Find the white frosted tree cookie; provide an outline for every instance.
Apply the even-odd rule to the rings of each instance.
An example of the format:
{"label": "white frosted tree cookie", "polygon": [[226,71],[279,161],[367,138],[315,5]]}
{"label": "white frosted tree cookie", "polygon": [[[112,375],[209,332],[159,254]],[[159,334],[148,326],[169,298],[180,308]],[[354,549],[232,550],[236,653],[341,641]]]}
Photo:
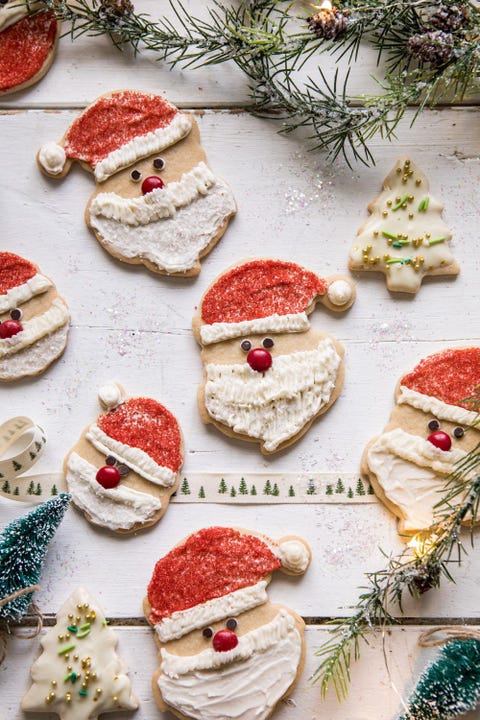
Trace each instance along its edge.
{"label": "white frosted tree cookie", "polygon": [[7,252],[0,252],[0,382],[7,382],[42,373],[64,352],[67,342],[70,319],[69,311],[65,302],[57,293],[54,285],[50,279],[43,275],[35,264],[17,255]]}
{"label": "white frosted tree cookie", "polygon": [[302,671],[305,651],[303,620],[289,608],[270,603],[266,590],[272,574],[277,568],[293,575],[303,574],[309,566],[311,555],[309,547],[300,537],[288,536],[277,542],[248,531],[224,527],[209,527],[192,534],[156,563],[144,604],[146,617],[155,629],[160,665],[153,679],[154,696],[161,710],[169,710],[180,719],[193,718],[197,720],[264,720],[270,716],[278,702],[291,691]]}
{"label": "white frosted tree cookie", "polygon": [[331,310],[343,312],[353,304],[355,297],[354,285],[349,279],[339,275],[323,278],[297,264],[276,259],[261,258],[242,262],[229,269],[214,281],[204,295],[193,323],[195,336],[203,348],[204,380],[199,390],[198,401],[202,421],[213,424],[225,434],[244,440],[259,442],[261,451],[266,454],[280,450],[294,442],[306,432],[315,418],[325,412],[338,397],[343,383],[343,348],[334,338],[310,328],[308,316],[319,302]]}
{"label": "white frosted tree cookie", "polygon": [[125,664],[116,652],[117,640],[113,631],[109,628],[102,609],[85,589],[80,587],[73,592],[58,612],[55,626],[49,630],[41,639],[42,653],[32,666],[32,684],[21,702],[22,710],[39,713],[55,713],[62,720],[91,720],[104,713],[125,710],[135,710],[140,704],[133,693]]}
{"label": "white frosted tree cookie", "polygon": [[398,518],[400,534],[412,534],[430,527],[434,519],[434,507],[446,492],[446,479],[456,466],[478,443],[480,426],[471,426],[479,418],[468,399],[478,392],[480,381],[480,347],[445,349],[421,360],[412,371],[401,378],[396,389],[396,405],[382,434],[369,443],[363,454],[362,470],[368,477],[376,493]]}
{"label": "white frosted tree cookie", "polygon": [[82,434],[78,442],[66,457],[65,470],[67,485],[73,502],[93,524],[121,533],[129,533],[154,524],[161,518],[168,506],[170,498],[177,488],[183,459],[183,443],[181,431],[177,421],[170,411],[154,399],[138,397],[126,399],[122,388],[113,382],[99,389],[99,399],[106,412],[98,417]]}
{"label": "white frosted tree cookie", "polygon": [[415,294],[419,289],[424,276],[457,275],[460,270],[448,246],[452,234],[442,218],[443,207],[429,192],[429,181],[425,174],[408,158],[400,158],[384,181],[382,193],[368,206],[370,217],[359,231],[349,255],[349,269],[354,270],[384,272],[388,290]]}
{"label": "white frosted tree cookie", "polygon": [[0,95],[6,95],[26,88],[40,80],[47,71],[52,63],[60,30],[60,23],[56,20],[52,11],[48,11],[28,16],[28,8],[35,9],[40,5],[34,2],[28,3],[24,0],[8,0],[0,4]]}
{"label": "white frosted tree cookie", "polygon": [[129,90],[121,90],[101,96],[74,121],[59,144],[52,142],[45,144],[36,155],[41,171],[51,177],[60,178],[67,174],[73,161],[77,160],[87,169],[92,171],[98,186],[87,205],[86,222],[102,245],[111,255],[127,263],[142,264],[157,273],[179,276],[191,276],[200,273],[200,259],[210,251],[222,236],[237,208],[229,186],[214,174],[207,164],[197,124],[193,117],[180,111],[160,96]]}

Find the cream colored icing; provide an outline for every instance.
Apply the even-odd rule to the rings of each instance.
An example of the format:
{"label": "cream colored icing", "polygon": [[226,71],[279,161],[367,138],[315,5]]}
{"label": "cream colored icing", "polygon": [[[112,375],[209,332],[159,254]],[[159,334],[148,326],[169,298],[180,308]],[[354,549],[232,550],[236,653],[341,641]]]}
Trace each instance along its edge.
{"label": "cream colored icing", "polygon": [[346,280],[339,279],[332,282],[329,286],[327,292],[327,296],[331,303],[336,306],[341,306],[347,304],[352,299],[352,288]]}
{"label": "cream colored icing", "polygon": [[52,282],[47,278],[38,272],[24,283],[10,289],[5,293],[0,295],[0,315],[20,306],[28,301],[33,297],[46,291],[53,286]]}
{"label": "cream colored icing", "polygon": [[[187,204],[178,206],[173,215],[169,215],[154,221],[136,226],[117,220],[94,214],[96,197],[92,203],[89,216],[89,223],[99,236],[103,245],[112,253],[128,259],[138,259],[152,263],[160,270],[168,273],[189,271],[195,267],[201,254],[208,246],[236,209],[234,198],[228,186],[218,178],[205,194],[199,194]],[[169,184],[167,188],[147,194],[145,198],[158,193],[168,193]]]}
{"label": "cream colored icing", "polygon": [[12,355],[7,355],[0,359],[0,380],[5,380],[18,379],[22,377],[35,375],[43,371],[57,358],[62,354],[66,346],[69,328],[67,323],[57,330],[47,335],[31,345]]}
{"label": "cream colored icing", "polygon": [[112,382],[104,385],[100,388],[98,395],[100,403],[107,409],[113,409],[122,403],[125,399],[124,393],[120,386]]}
{"label": "cream colored icing", "polygon": [[428,441],[404,431],[399,427],[380,436],[369,448],[367,454],[368,467],[376,476],[388,500],[399,508],[404,522],[405,531],[409,532],[427,528],[433,523],[433,507],[440,501],[442,492],[445,488],[445,477],[453,471],[455,464],[465,457],[465,453],[457,449],[443,451]]}
{"label": "cream colored icing", "polygon": [[292,540],[283,541],[278,547],[278,553],[284,568],[296,574],[304,573],[310,564],[310,554],[305,544],[299,540]]}
{"label": "cream colored icing", "polygon": [[299,313],[281,315],[275,314],[270,316],[237,322],[217,322],[210,324],[202,325],[200,329],[200,334],[203,345],[211,344],[237,337],[242,337],[251,334],[260,334],[269,332],[278,334],[288,332],[303,332],[308,330],[310,326],[307,314],[304,311]]}
{"label": "cream colored icing", "polygon": [[[59,610],[55,627],[50,629],[41,637],[42,654],[33,664],[31,672],[33,683],[20,704],[23,710],[43,713],[51,712],[60,716],[62,720],[85,720],[113,710],[135,710],[139,704],[132,690],[130,681],[126,673],[126,666],[116,651],[117,639],[112,629],[108,627],[103,611],[88,592],[83,588],[77,588]],[[81,638],[67,629],[72,623],[72,618],[81,618],[76,622],[78,628],[86,622],[90,622],[89,632]],[[59,654],[59,650],[72,643],[76,647],[68,654]],[[71,674],[67,666],[79,675],[74,683],[64,679]],[[87,695],[80,696],[79,692],[82,688],[82,682],[87,682]],[[90,665],[83,668],[81,662],[90,657]],[[71,701],[67,703],[66,696],[68,691],[71,695]],[[56,697],[45,700],[53,692]],[[91,619],[92,610],[96,619]]]}
{"label": "cream colored icing", "polygon": [[210,648],[193,657],[175,656],[162,649],[161,674],[158,679],[158,686],[166,703],[182,715],[200,720],[263,720],[270,715],[275,705],[289,689],[295,680],[301,659],[302,649],[302,638],[295,624],[294,618],[285,610],[281,610],[272,621],[240,637],[237,647],[227,652],[216,652]]}
{"label": "cream colored icing", "polygon": [[192,119],[187,115],[177,112],[167,126],[134,138],[117,149],[111,152],[100,162],[95,167],[94,174],[97,181],[102,182],[117,171],[130,165],[141,158],[147,157],[164,149],[178,142],[190,132],[192,125]]}
{"label": "cream colored icing", "polygon": [[[403,184],[404,161],[400,160],[385,181],[383,191],[371,206],[372,212],[363,229],[358,235],[350,252],[350,268],[360,270],[380,270],[386,274],[387,287],[393,291],[416,292],[420,286],[423,276],[429,272],[454,264],[455,260],[447,244],[453,235],[441,217],[443,206],[429,194],[429,183],[425,175],[410,161],[410,168],[413,172]],[[395,240],[382,236],[382,230],[395,235],[407,235],[408,243],[397,249],[387,242]],[[415,264],[386,263],[385,255],[395,258],[410,258],[423,257],[423,261],[415,270]],[[411,202],[407,199],[406,206],[393,210],[397,203],[397,198],[412,197]],[[420,203],[428,197],[428,209],[424,211],[418,210]],[[429,243],[443,237],[443,242],[431,245]],[[411,242],[421,238],[421,242],[416,248]],[[417,179],[421,180],[420,184],[416,184]],[[397,167],[402,172],[396,173]],[[369,248],[364,258],[364,251]]]}
{"label": "cream colored icing", "polygon": [[66,155],[64,147],[54,142],[48,142],[41,147],[38,153],[38,161],[48,174],[53,175],[58,175],[62,173],[66,164]]}
{"label": "cream colored icing", "polygon": [[274,357],[272,367],[263,374],[252,370],[248,364],[218,364],[210,363],[205,366],[206,377],[205,390],[205,407],[212,418],[231,428],[234,432],[262,440],[266,451],[274,451],[280,444],[293,437],[330,402],[341,360],[331,339],[327,338],[320,341],[316,349]]}
{"label": "cream colored icing", "polygon": [[169,468],[159,465],[145,452],[138,448],[129,446],[110,437],[100,429],[96,423],[93,423],[87,432],[86,437],[94,446],[100,452],[106,455],[112,455],[121,462],[126,464],[129,468],[154,484],[164,487],[171,487],[176,481],[176,474]]}
{"label": "cream colored icing", "polygon": [[128,530],[137,523],[144,523],[150,520],[162,507],[160,500],[148,494],[140,492],[121,484],[111,489],[104,489],[96,480],[97,468],[81,457],[76,452],[72,452],[67,459],[66,476],[68,489],[76,506],[88,514],[94,524],[114,530]]}
{"label": "cream colored icing", "polygon": [[266,602],[268,598],[266,591],[267,582],[263,580],[254,585],[239,589],[217,598],[212,599],[182,611],[177,611],[155,624],[155,630],[159,639],[163,643],[179,638],[193,630],[205,627],[222,619],[240,614]]}
{"label": "cream colored icing", "polygon": [[[425,395],[404,386],[400,386],[400,391],[397,400],[398,404],[407,404],[428,414],[433,414],[436,418],[465,426],[471,426],[478,418],[478,414],[458,406],[448,404],[434,397]],[[479,425],[475,429],[480,430]]]}
{"label": "cream colored icing", "polygon": [[22,321],[23,330],[12,337],[0,340],[0,359],[18,352],[28,347],[42,338],[68,323],[69,319],[69,313],[67,307],[60,298],[55,298],[50,307],[46,312],[27,321]]}

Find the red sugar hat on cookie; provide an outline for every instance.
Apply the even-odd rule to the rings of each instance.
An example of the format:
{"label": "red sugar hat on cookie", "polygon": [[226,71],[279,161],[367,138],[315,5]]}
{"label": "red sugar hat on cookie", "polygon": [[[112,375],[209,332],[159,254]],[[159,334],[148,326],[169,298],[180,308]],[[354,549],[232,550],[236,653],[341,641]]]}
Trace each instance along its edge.
{"label": "red sugar hat on cookie", "polygon": [[113,383],[101,388],[99,394],[100,401],[109,411],[101,416],[89,427],[86,437],[98,450],[107,456],[111,455],[148,480],[156,484],[169,487],[173,485],[183,460],[181,432],[176,418],[161,404],[151,398],[132,398],[125,400],[121,388]]}
{"label": "red sugar hat on cookie", "polygon": [[345,280],[335,280],[331,282],[294,263],[273,259],[259,259],[242,263],[223,274],[212,284],[203,297],[201,305],[201,319],[203,323],[200,329],[201,340],[205,345],[253,333],[276,332],[302,332],[309,328],[307,313],[311,311],[316,300],[322,296],[329,295],[334,285],[340,293],[329,298],[333,305],[349,305],[352,295],[352,289]]}
{"label": "red sugar hat on cookie", "polygon": [[464,425],[470,425],[478,418],[478,414],[472,410],[472,404],[468,402],[468,398],[476,394],[480,383],[480,348],[476,347],[449,349],[429,356],[420,361],[413,371],[402,377],[399,390],[398,402],[408,404],[427,413],[430,413],[441,419]]}
{"label": "red sugar hat on cookie", "polygon": [[37,267],[29,261],[15,254],[7,252],[0,252],[0,314],[8,311],[17,307],[30,299],[35,295],[45,292],[52,284],[50,280],[39,273]]}
{"label": "red sugar hat on cookie", "polygon": [[239,532],[234,528],[210,527],[190,535],[186,540],[157,562],[148,589],[148,601],[151,609],[150,618],[162,643],[178,638],[195,629],[199,629],[224,618],[244,612],[267,601],[266,587],[270,574],[275,570],[282,567],[297,574],[305,572],[310,561],[310,556],[307,546],[299,539],[287,539],[279,544],[264,538]]}
{"label": "red sugar hat on cookie", "polygon": [[96,180],[101,182],[119,170],[132,164],[137,160],[160,151],[177,142],[190,132],[192,125],[191,119],[160,96],[133,91],[118,91],[100,97],[81,114],[72,124],[64,137],[63,146],[55,143],[48,143],[42,147],[38,154],[39,163],[46,174],[53,176],[64,175],[68,161],[79,160],[92,166]]}

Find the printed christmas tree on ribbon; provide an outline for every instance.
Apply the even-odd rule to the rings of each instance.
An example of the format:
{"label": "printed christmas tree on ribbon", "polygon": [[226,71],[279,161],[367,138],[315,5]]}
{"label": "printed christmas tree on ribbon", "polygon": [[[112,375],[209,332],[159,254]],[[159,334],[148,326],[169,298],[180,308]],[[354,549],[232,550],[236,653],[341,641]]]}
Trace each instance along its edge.
{"label": "printed christmas tree on ribbon", "polygon": [[126,667],[116,651],[117,639],[110,628],[101,609],[85,589],[77,588],[58,612],[56,626],[48,631],[42,638],[41,643],[43,651],[32,667],[32,685],[24,697],[21,706],[23,710],[58,714],[62,720],[96,718],[99,714],[117,710],[135,710],[138,706],[138,701],[132,691],[130,681],[126,674]]}
{"label": "printed christmas tree on ribbon", "polygon": [[417,292],[425,275],[456,275],[460,271],[448,245],[452,233],[442,219],[443,206],[429,194],[429,179],[410,159],[401,158],[384,181],[382,193],[367,207],[371,215],[358,233],[349,255],[349,268],[353,270],[376,271],[385,273],[388,290],[412,293]]}
{"label": "printed christmas tree on ribbon", "polygon": [[[17,592],[22,591],[35,585],[39,579],[48,546],[62,520],[70,501],[70,495],[62,493],[38,506],[27,515],[11,522],[0,535],[0,601]],[[32,591],[19,596],[0,606],[0,620],[18,622],[26,612],[32,599]]]}

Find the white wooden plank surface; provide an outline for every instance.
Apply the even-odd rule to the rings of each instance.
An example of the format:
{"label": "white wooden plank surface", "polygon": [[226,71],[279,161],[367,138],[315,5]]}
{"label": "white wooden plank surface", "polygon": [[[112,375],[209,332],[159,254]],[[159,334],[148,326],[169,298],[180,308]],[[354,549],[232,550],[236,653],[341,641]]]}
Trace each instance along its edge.
{"label": "white wooden plank surface", "polygon": [[[30,91],[2,100],[0,117],[2,248],[28,256],[53,278],[72,309],[73,324],[69,347],[63,358],[42,377],[0,388],[0,422],[16,414],[29,414],[46,429],[49,443],[37,470],[59,472],[64,455],[97,412],[96,389],[110,378],[122,382],[130,393],[156,396],[176,414],[185,432],[186,448],[185,472],[317,472],[356,473],[364,444],[382,429],[390,413],[396,379],[422,356],[450,345],[478,344],[480,338],[478,224],[480,110],[474,107],[425,113],[410,130],[411,112],[402,124],[395,145],[376,140],[377,168],[327,166],[321,155],[309,152],[299,136],[279,137],[276,123],[227,110],[245,103],[245,81],[234,68],[221,67],[195,73],[161,70],[151,57],[130,58],[116,53],[105,38],[72,44],[63,38],[56,62],[46,79]],[[462,268],[457,280],[426,281],[416,298],[390,297],[381,275],[357,275],[358,302],[344,318],[318,308],[311,323],[339,338],[346,348],[346,381],[340,400],[293,448],[267,459],[254,446],[230,440],[198,421],[195,392],[202,373],[198,349],[190,330],[191,317],[205,288],[232,261],[259,253],[292,259],[325,274],[346,270],[347,251],[386,172],[402,153],[409,153],[431,178],[432,192],[445,203],[445,219],[454,231],[453,251]],[[169,98],[187,108],[220,106],[226,110],[197,114],[210,165],[232,185],[240,211],[219,245],[204,261],[202,274],[195,280],[170,280],[118,263],[102,250],[84,224],[83,211],[94,186],[92,177],[77,167],[59,184],[42,177],[33,160],[38,146],[46,140],[59,139],[78,112],[70,110],[111,89],[127,86],[167,92]],[[285,603],[307,617],[325,618],[345,613],[355,600],[365,572],[384,566],[380,550],[396,552],[401,548],[392,516],[379,505],[203,505],[177,503],[154,529],[130,538],[113,536],[93,528],[71,508],[51,546],[37,599],[50,617],[76,584],[84,583],[97,594],[107,613],[120,624],[121,651],[130,664],[134,685],[142,704],[136,717],[145,720],[162,717],[153,703],[149,683],[156,659],[151,631],[141,625],[141,602],[155,561],[190,531],[207,524],[238,525],[279,537],[287,532],[302,534],[311,544],[315,559],[305,577],[294,580],[278,575],[270,585],[270,598]],[[333,698],[321,706],[317,688],[311,688],[307,680],[316,662],[312,654],[326,631],[309,626],[306,671],[290,705],[283,706],[274,717],[299,719],[364,720],[393,718],[401,703],[385,669],[381,642],[364,651],[354,673],[349,703],[339,706]],[[406,616],[426,621],[479,618],[480,553],[475,548],[454,572],[457,582],[405,605]],[[0,720],[19,720],[19,701],[28,683],[28,668],[39,644],[10,640],[8,661],[0,669]],[[393,630],[387,649],[393,681],[401,694],[425,660],[416,647],[417,626]],[[27,511],[26,506],[0,499],[0,526]],[[366,77],[374,66],[371,56],[357,66],[354,87],[368,92]],[[166,3],[141,0],[136,9],[159,13]],[[45,108],[67,108],[55,113]]]}

